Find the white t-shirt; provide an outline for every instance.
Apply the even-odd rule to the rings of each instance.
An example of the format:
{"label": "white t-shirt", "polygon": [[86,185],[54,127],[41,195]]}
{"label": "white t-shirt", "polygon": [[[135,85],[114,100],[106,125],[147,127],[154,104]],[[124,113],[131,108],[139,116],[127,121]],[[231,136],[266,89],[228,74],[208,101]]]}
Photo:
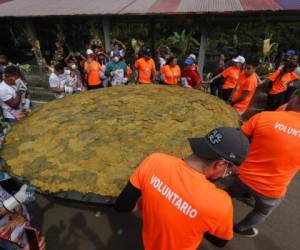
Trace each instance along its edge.
{"label": "white t-shirt", "polygon": [[14,109],[5,103],[7,101],[13,98],[16,98],[16,94],[17,96],[15,89],[11,86],[2,81],[0,84],[0,100],[1,106],[3,113],[4,118],[11,119],[15,119],[20,115],[21,111],[20,109]]}
{"label": "white t-shirt", "polygon": [[[58,76],[54,73],[52,73],[49,78],[49,87],[52,88],[64,88],[65,85],[67,81],[67,76],[65,74],[61,76]],[[54,96],[58,99],[60,99],[64,97],[65,95],[64,91],[63,93],[55,93]]]}
{"label": "white t-shirt", "polygon": [[163,57],[159,57],[160,70],[164,65],[166,65],[166,61]]}

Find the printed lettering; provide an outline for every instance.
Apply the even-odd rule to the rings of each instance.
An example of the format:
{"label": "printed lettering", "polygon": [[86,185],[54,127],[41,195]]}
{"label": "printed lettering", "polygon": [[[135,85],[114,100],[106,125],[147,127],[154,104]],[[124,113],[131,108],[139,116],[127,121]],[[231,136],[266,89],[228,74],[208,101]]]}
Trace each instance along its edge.
{"label": "printed lettering", "polygon": [[196,209],[192,209],[189,213],[189,215],[191,218],[195,218],[196,217],[198,212],[197,211]]}
{"label": "printed lettering", "polygon": [[156,189],[159,185],[160,183],[160,180],[158,178],[153,185]]}
{"label": "printed lettering", "polygon": [[179,196],[175,193],[174,192],[174,196],[172,200],[172,204],[174,204],[175,200],[178,199]]}
{"label": "printed lettering", "polygon": [[185,215],[192,219],[196,217],[198,213],[198,211],[189,204],[189,203],[185,201],[177,194],[167,185],[157,177],[153,175],[150,180],[150,184],[168,201],[181,212]]}
{"label": "printed lettering", "polygon": [[186,209],[188,208],[189,204],[188,203],[184,201],[181,206],[180,209],[185,215],[186,213]]}
{"label": "printed lettering", "polygon": [[166,197],[170,202],[171,200],[173,195],[173,191],[169,189],[166,195]]}
{"label": "printed lettering", "polygon": [[288,127],[287,125],[282,124],[278,122],[276,122],[274,128],[279,131],[283,132],[289,135],[300,138],[300,130],[299,130],[295,128]]}
{"label": "printed lettering", "polygon": [[165,184],[164,186],[161,193],[162,193],[162,195],[166,196],[166,195],[169,190],[169,189]]}
{"label": "printed lettering", "polygon": [[160,193],[162,192],[161,188],[163,184],[163,182],[160,182],[160,184],[157,189]]}
{"label": "printed lettering", "polygon": [[176,207],[180,210],[182,202],[182,200],[183,199],[179,198],[174,205],[176,206],[174,207]]}
{"label": "printed lettering", "polygon": [[157,178],[154,174],[151,179],[150,183],[152,186],[154,182],[155,182]]}

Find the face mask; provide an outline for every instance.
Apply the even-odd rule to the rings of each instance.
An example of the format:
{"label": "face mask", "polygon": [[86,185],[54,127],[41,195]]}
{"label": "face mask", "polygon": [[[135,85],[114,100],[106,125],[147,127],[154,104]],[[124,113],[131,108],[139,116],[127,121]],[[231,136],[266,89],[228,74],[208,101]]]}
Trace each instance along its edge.
{"label": "face mask", "polygon": [[113,61],[115,62],[119,62],[119,58],[117,57],[113,57]]}

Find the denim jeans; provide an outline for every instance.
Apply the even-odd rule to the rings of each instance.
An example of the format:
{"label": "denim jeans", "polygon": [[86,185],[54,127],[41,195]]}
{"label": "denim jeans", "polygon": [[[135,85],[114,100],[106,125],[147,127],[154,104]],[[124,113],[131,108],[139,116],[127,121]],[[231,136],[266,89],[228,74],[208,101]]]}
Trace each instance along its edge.
{"label": "denim jeans", "polygon": [[11,242],[6,240],[0,239],[0,249],[11,250],[20,250],[22,249],[15,244]]}
{"label": "denim jeans", "polygon": [[251,228],[260,223],[264,222],[267,218],[273,211],[277,207],[281,204],[284,199],[283,197],[276,199],[264,196],[259,194],[243,183],[237,178],[236,178],[235,182],[229,187],[226,190],[232,198],[236,198],[240,199],[252,197],[255,199],[255,204],[253,210],[242,220],[236,225],[237,229],[243,231]]}

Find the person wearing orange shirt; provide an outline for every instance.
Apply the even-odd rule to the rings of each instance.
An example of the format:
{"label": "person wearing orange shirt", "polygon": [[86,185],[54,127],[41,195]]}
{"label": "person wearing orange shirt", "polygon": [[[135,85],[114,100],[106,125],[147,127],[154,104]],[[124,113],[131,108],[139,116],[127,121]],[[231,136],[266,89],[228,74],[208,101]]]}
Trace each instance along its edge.
{"label": "person wearing orange shirt", "polygon": [[279,69],[269,76],[263,83],[271,86],[271,90],[269,92],[266,110],[271,110],[269,111],[275,110],[285,102],[285,98],[286,92],[290,83],[300,78],[299,77],[295,72],[294,74],[294,72],[298,65],[294,62],[292,61],[288,61],[282,69]]}
{"label": "person wearing orange shirt", "polygon": [[141,84],[146,84],[153,83],[155,79],[156,72],[155,71],[155,64],[154,60],[151,57],[151,50],[149,49],[145,49],[143,53],[143,57],[139,59],[135,62],[135,67],[138,72],[138,82]]}
{"label": "person wearing orange shirt", "polygon": [[155,153],[145,158],[132,175],[127,185],[122,191],[115,204],[116,210],[122,212],[132,211],[136,205],[141,203],[143,222],[143,242],[145,250],[172,250],[176,249],[195,250],[205,238],[220,248],[233,238],[233,214],[232,201],[226,192],[218,188],[210,181],[230,174],[234,166],[242,163],[248,152],[249,141],[237,128],[216,128],[204,137],[188,139],[193,152],[193,154],[184,159],[161,153]]}
{"label": "person wearing orange shirt", "polygon": [[242,131],[251,141],[249,153],[245,161],[239,168],[239,175],[233,185],[227,189],[228,193],[235,198],[254,197],[255,201],[254,209],[241,221],[234,227],[236,233],[249,237],[253,237],[257,235],[258,231],[254,226],[265,221],[275,208],[281,204],[287,191],[288,186],[300,168],[300,158],[298,153],[300,150],[300,93],[290,100],[285,111],[263,112],[256,115],[242,126]]}
{"label": "person wearing orange shirt", "polygon": [[238,56],[232,60],[234,64],[233,66],[227,68],[222,72],[211,79],[208,83],[212,83],[216,80],[222,77],[226,79],[225,80],[222,90],[221,96],[224,101],[228,101],[232,93],[235,88],[241,72],[242,72],[243,65],[245,62],[245,58],[242,56]]}
{"label": "person wearing orange shirt", "polygon": [[95,58],[94,54],[92,50],[88,49],[87,51],[87,55],[88,59],[87,60],[84,64],[84,70],[87,76],[87,85],[88,89],[94,89],[103,87],[102,84],[100,77],[100,73],[102,69],[102,66],[93,58]]}
{"label": "person wearing orange shirt", "polygon": [[252,59],[246,63],[244,70],[240,75],[237,85],[235,89],[232,94],[230,102],[233,107],[238,111],[240,115],[243,115],[247,109],[255,93],[256,89],[258,85],[258,77],[256,73],[255,72],[257,67],[259,63],[257,59]]}
{"label": "person wearing orange shirt", "polygon": [[181,70],[177,63],[177,59],[176,58],[172,56],[173,57],[168,58],[166,65],[165,64],[161,70],[160,70],[162,82],[167,85],[176,85],[179,83],[181,76]]}

